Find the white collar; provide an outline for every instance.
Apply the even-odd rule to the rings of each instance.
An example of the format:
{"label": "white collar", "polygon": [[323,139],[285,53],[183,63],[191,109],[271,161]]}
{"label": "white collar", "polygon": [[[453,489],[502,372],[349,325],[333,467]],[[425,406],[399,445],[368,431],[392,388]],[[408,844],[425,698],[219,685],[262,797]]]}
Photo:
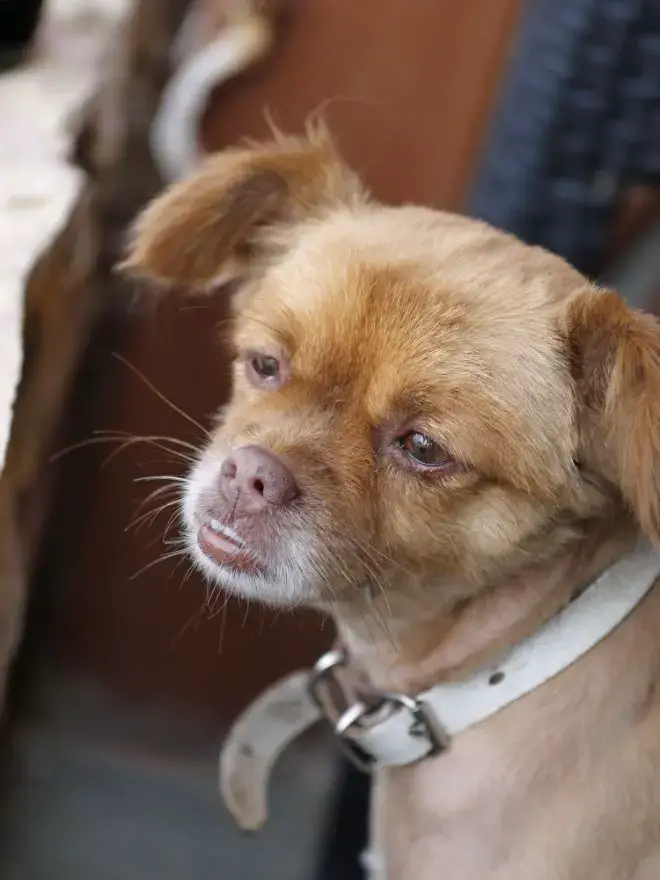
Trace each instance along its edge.
{"label": "white collar", "polygon": [[265,822],[267,782],[272,768],[283,748],[323,716],[331,722],[337,738],[354,762],[366,770],[407,765],[443,752],[457,734],[477,724],[549,681],[584,655],[614,630],[644,598],[660,575],[660,552],[641,539],[635,548],[607,570],[579,596],[536,633],[510,650],[496,665],[486,668],[464,681],[440,684],[416,696],[382,693],[374,695],[374,701],[367,702],[354,695],[347,698],[345,685],[346,655],[333,651],[321,657],[312,672],[299,672],[285,678],[263,693],[237,720],[225,742],[221,756],[220,779],[224,800],[242,828],[255,829]]}

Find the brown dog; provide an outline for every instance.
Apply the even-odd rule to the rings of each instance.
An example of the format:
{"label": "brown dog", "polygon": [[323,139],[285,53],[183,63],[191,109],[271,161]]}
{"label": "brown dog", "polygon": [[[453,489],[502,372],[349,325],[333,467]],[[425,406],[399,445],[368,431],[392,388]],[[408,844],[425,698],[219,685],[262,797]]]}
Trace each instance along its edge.
{"label": "brown dog", "polygon": [[[196,175],[166,192],[143,214],[125,267],[133,274],[188,288],[212,287],[231,275],[244,279],[236,302],[234,395],[189,481],[183,514],[191,551],[209,578],[242,595],[284,605],[310,604],[330,610],[346,645],[374,688],[414,693],[446,680],[462,681],[544,626],[591,581],[629,551],[640,530],[653,540],[660,538],[660,329],[652,318],[630,310],[615,294],[597,289],[557,257],[469,219],[417,207],[388,208],[372,201],[324,135],[312,133],[308,139],[277,138],[272,144],[228,151],[209,160]],[[660,591],[653,588],[640,606],[584,657],[541,687],[455,737],[449,751],[377,775],[375,831],[390,880],[587,880],[651,880],[660,874]]]}

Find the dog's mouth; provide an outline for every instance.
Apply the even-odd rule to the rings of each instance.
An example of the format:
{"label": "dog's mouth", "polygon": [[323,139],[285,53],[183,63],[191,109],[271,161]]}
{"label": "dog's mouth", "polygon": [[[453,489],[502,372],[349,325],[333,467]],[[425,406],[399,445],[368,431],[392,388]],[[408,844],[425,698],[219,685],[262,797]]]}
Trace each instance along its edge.
{"label": "dog's mouth", "polygon": [[258,574],[263,573],[263,568],[247,542],[230,526],[212,518],[198,528],[197,539],[198,546],[205,556],[217,565],[250,574]]}

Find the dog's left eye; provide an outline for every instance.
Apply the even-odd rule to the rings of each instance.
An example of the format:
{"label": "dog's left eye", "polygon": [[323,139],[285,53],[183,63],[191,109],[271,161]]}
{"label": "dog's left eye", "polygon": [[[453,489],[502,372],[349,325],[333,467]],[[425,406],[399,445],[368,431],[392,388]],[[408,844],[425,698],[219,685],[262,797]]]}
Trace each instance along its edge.
{"label": "dog's left eye", "polygon": [[428,436],[420,432],[412,432],[398,439],[398,446],[413,463],[426,467],[439,467],[450,464],[452,460],[445,449]]}

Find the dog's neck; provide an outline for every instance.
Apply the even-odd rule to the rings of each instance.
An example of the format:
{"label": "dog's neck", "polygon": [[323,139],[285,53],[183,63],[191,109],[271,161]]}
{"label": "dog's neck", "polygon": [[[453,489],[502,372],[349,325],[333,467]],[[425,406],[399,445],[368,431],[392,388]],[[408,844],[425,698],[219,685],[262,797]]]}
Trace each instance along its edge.
{"label": "dog's neck", "polygon": [[349,651],[354,664],[367,674],[372,685],[380,689],[416,693],[442,681],[458,680],[501,656],[507,649],[528,637],[561,610],[576,594],[629,549],[636,537],[635,528],[626,521],[616,523],[599,521],[588,528],[582,536],[555,558],[505,579],[495,587],[481,590],[469,601],[434,609],[430,600],[423,608],[400,597],[375,597],[369,609],[342,606],[333,609],[340,637]]}

